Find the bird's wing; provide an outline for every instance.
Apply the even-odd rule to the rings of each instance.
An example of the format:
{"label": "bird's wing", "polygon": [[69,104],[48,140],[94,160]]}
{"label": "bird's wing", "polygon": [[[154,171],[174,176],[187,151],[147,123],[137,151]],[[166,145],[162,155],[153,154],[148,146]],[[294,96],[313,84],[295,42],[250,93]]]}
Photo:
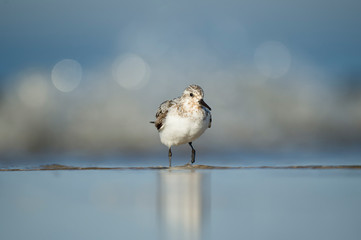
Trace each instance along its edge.
{"label": "bird's wing", "polygon": [[154,123],[156,128],[160,131],[162,128],[169,109],[171,107],[179,102],[179,98],[176,98],[172,100],[163,101],[165,102],[161,103],[156,113],[156,119]]}

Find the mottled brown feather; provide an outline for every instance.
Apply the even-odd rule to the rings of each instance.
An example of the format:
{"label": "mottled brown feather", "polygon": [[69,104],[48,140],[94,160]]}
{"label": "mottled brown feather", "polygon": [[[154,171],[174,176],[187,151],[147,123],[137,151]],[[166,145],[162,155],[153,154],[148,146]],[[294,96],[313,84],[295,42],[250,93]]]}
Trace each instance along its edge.
{"label": "mottled brown feather", "polygon": [[159,107],[156,113],[156,119],[154,123],[157,130],[160,130],[162,127],[164,123],[164,121],[167,115],[168,111],[168,109],[179,102],[180,98],[174,98],[176,99],[164,101]]}

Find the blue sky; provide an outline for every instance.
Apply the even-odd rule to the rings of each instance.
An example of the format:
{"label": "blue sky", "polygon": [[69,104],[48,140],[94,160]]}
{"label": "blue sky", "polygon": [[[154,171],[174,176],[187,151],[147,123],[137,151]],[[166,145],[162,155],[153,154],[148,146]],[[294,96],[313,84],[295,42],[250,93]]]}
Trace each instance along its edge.
{"label": "blue sky", "polygon": [[[1,34],[0,45],[0,77],[5,77],[27,67],[51,67],[62,58],[73,58],[88,66],[92,65],[123,52],[135,52],[151,59],[158,57],[166,58],[173,53],[191,49],[195,39],[204,47],[204,51],[218,59],[220,64],[228,64],[234,61],[252,61],[254,49],[262,42],[272,40],[279,41],[286,45],[292,53],[308,59],[331,73],[342,74],[348,71],[355,71],[361,68],[361,32],[359,28],[361,21],[361,3],[355,0],[337,1],[281,1],[268,1],[264,0],[252,1],[119,1],[112,0],[98,1],[78,0],[74,1],[36,0],[29,1],[19,0],[10,1],[2,0],[0,4],[0,30]],[[144,37],[139,43],[134,43],[134,38]],[[143,46],[156,49],[156,54]]]}

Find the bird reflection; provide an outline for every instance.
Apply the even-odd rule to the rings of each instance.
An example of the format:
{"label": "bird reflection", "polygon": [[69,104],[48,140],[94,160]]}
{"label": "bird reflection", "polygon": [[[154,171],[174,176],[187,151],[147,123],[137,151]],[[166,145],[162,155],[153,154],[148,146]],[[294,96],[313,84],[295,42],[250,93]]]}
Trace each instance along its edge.
{"label": "bird reflection", "polygon": [[207,221],[209,214],[210,199],[209,195],[209,176],[203,173],[193,171],[189,172],[160,172],[159,177],[158,188],[159,192],[158,197],[158,209],[160,228],[162,239],[180,239],[199,240],[204,238],[204,227]]}

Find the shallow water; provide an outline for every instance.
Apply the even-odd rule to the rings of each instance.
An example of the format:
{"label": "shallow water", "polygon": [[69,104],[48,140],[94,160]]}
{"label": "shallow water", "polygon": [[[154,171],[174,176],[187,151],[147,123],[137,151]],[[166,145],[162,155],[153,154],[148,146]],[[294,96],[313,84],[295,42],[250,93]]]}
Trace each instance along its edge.
{"label": "shallow water", "polygon": [[[361,168],[330,168],[330,166],[350,165],[358,167],[358,156],[345,162],[346,157],[327,162],[324,158],[316,162],[306,159],[300,164],[291,164],[293,160],[281,160],[276,164],[265,165],[272,168],[259,168],[266,160],[249,164],[235,161],[231,164],[222,165],[236,168],[226,169],[203,167],[177,167],[170,169],[143,164],[120,164],[120,169],[104,170],[68,170],[63,166],[50,164],[54,163],[85,167],[78,162],[67,160],[60,161],[50,160],[41,162],[49,165],[40,167],[58,170],[26,171],[0,171],[0,239],[196,239],[361,239],[361,209],[359,205],[361,201]],[[326,168],[276,168],[284,166],[329,166]],[[13,166],[26,170],[33,169],[29,166],[18,163]],[[35,168],[39,168],[40,164],[31,163]],[[115,167],[108,161],[107,167]],[[94,163],[93,168],[102,166]],[[2,170],[13,169],[9,166]]]}

